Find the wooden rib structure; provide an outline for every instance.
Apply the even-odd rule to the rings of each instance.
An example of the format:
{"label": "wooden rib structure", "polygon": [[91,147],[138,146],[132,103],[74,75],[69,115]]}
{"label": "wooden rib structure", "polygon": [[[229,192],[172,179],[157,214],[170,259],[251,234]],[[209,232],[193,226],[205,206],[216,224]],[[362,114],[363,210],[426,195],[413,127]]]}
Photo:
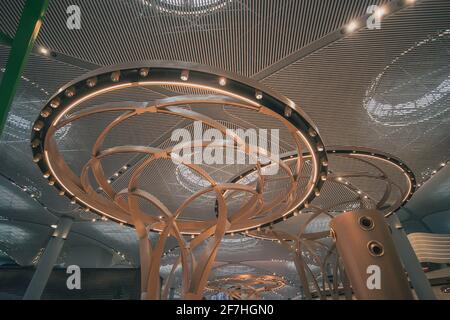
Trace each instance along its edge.
{"label": "wooden rib structure", "polygon": [[[359,209],[372,208],[377,210],[386,217],[390,216],[402,205],[410,199],[415,189],[415,178],[411,170],[401,161],[390,155],[381,153],[374,150],[359,150],[353,147],[332,147],[328,149],[330,165],[330,170],[327,181],[334,188],[327,188],[327,193],[339,187],[343,188],[354,194],[354,198],[344,202],[338,201],[326,207],[320,205],[320,196],[314,200],[319,204],[305,204],[310,215],[295,234],[271,227],[248,233],[249,236],[272,241],[277,241],[291,253],[303,290],[304,295],[306,299],[320,298],[325,300],[329,295],[333,299],[337,299],[343,293],[346,299],[352,299],[352,292],[349,281],[335,244],[331,240],[330,230],[312,233],[306,233],[312,222],[322,216],[326,216],[332,219],[340,212],[346,212],[343,208],[347,205],[359,203]],[[366,192],[362,191],[350,182],[351,178],[358,178],[373,179],[384,182],[385,188],[379,199],[372,199],[368,197]],[[373,169],[373,172],[360,172],[356,170],[342,171],[333,171],[333,158],[356,160]],[[395,169],[404,180],[400,183],[394,180],[385,169],[371,160],[379,161]],[[319,267],[322,284],[309,266],[310,263]],[[295,157],[287,157],[284,162],[295,161]],[[311,259],[309,264],[305,260],[305,255]],[[308,155],[302,157],[307,160]],[[332,277],[330,282],[330,269]],[[394,196],[394,190],[398,191]]]}
{"label": "wooden rib structure", "polygon": [[[31,140],[34,160],[52,185],[73,202],[104,217],[135,227],[140,242],[142,299],[165,299],[175,270],[180,264],[182,268],[183,298],[200,300],[222,238],[226,233],[254,230],[283,220],[293,215],[294,211],[313,199],[326,178],[326,154],[317,131],[304,114],[288,100],[252,83],[227,74],[213,73],[191,66],[177,67],[172,65],[158,66],[145,65],[138,67],[130,67],[97,71],[62,88],[46,105],[35,123]],[[163,148],[143,145],[121,145],[103,148],[104,143],[114,129],[131,119],[152,113],[161,114],[191,121],[200,121],[217,130],[226,136],[228,142],[219,144],[214,147],[235,149],[255,159],[257,164],[255,170],[258,175],[256,186],[216,181],[201,165],[192,163],[176,155],[174,147]],[[263,114],[278,121],[287,129],[295,143],[298,154],[307,153],[311,155],[312,165],[307,177],[303,171],[303,158],[298,157],[293,170],[265,149],[250,145],[236,134],[230,133],[224,125],[210,117],[198,112],[179,107],[181,105],[213,105],[247,109]],[[171,161],[186,167],[207,182],[207,186],[189,196],[176,210],[172,210],[154,195],[140,187],[139,182],[142,175],[154,162],[162,160]],[[113,112],[121,113],[108,124],[95,139],[90,156],[78,176],[70,167],[59,152],[55,137],[56,131],[77,121]],[[133,87],[150,87],[171,85],[211,91],[220,95],[181,96],[171,97],[149,103],[117,102],[94,106],[77,112],[77,107],[104,94]],[[135,165],[124,189],[116,191],[106,177],[102,161],[120,154],[137,154],[143,156],[143,161]],[[268,203],[264,198],[268,179],[261,171],[262,165],[257,158],[257,154],[265,156],[273,164],[277,163],[288,181],[288,190]],[[196,199],[208,193],[215,194],[216,206],[216,219],[183,219],[183,213]],[[159,275],[160,262],[168,237],[176,238],[180,248],[180,256],[162,290]],[[235,192],[248,193],[247,201],[237,211],[230,215],[228,204],[229,197]],[[211,141],[191,141],[188,147],[199,146],[211,146]],[[142,210],[142,201],[158,212],[148,214]],[[159,233],[159,239],[154,243],[148,239],[150,231]],[[227,87],[222,86],[219,78],[227,75]],[[308,183],[301,185],[300,179],[306,179]],[[200,255],[193,253],[203,247]],[[191,240],[186,239],[187,235],[192,236]]]}

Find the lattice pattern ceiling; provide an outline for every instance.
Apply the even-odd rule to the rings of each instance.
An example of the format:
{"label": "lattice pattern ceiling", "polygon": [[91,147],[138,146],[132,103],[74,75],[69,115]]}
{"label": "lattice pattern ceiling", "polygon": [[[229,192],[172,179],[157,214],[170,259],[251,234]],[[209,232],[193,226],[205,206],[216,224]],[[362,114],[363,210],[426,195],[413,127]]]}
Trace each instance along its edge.
{"label": "lattice pattern ceiling", "polygon": [[[37,44],[60,54],[64,59],[32,55],[24,72],[0,146],[1,171],[20,184],[40,189],[42,200],[48,207],[61,211],[71,210],[70,204],[55,196],[30,161],[29,136],[31,125],[48,97],[69,81],[98,66],[141,60],[177,60],[202,63],[252,77],[285,95],[301,106],[318,126],[327,145],[354,145],[377,149],[390,153],[403,160],[412,168],[418,179],[426,179],[439,163],[450,158],[449,103],[449,84],[450,38],[442,32],[450,29],[450,2],[446,0],[425,0],[385,18],[380,30],[363,29],[332,43],[324,41],[325,36],[338,30],[354,18],[365,14],[368,5],[389,2],[380,0],[288,0],[284,1],[232,0],[213,10],[195,14],[176,14],[149,4],[165,1],[119,0],[100,1],[78,0],[51,0]],[[13,37],[24,0],[5,0],[0,2],[0,31]],[[66,8],[73,4],[80,5],[83,14],[81,30],[67,30],[66,25]],[[138,96],[155,98],[177,94],[175,88],[161,88],[160,92],[132,92],[117,98],[138,101]],[[0,69],[5,67],[9,48],[0,45]],[[67,153],[87,149],[81,144],[74,148],[67,148]],[[142,126],[134,130],[149,131],[148,127]]]}

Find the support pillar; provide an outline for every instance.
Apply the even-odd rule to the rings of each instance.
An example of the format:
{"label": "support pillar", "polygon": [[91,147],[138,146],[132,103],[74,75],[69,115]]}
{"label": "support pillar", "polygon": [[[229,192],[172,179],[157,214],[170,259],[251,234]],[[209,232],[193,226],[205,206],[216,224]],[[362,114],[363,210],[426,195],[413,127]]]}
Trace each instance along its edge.
{"label": "support pillar", "polygon": [[346,272],[352,286],[356,298],[363,300],[413,300],[413,295],[407,277],[399,257],[388,225],[382,213],[375,210],[361,210],[342,214],[334,218],[331,222],[332,233],[338,250],[344,264]]}
{"label": "support pillar", "polygon": [[44,290],[54,266],[66,239],[74,220],[70,217],[64,216],[60,218],[57,228],[54,231],[46,247],[44,252],[39,261],[36,270],[23,298],[25,300],[39,300]]}
{"label": "support pillar", "polygon": [[[7,117],[23,70],[27,62],[29,54],[33,47],[41,26],[43,17],[46,11],[48,4],[48,0],[27,0],[24,6],[19,24],[12,43],[12,47],[9,56],[4,75],[0,84],[0,136],[6,121]],[[7,43],[11,41],[5,34],[0,37],[1,43]]]}
{"label": "support pillar", "polygon": [[391,225],[392,237],[398,253],[408,274],[413,287],[419,300],[435,300],[436,298],[431,287],[430,283],[427,278],[417,257],[397,216],[394,214],[388,218],[388,223]]}

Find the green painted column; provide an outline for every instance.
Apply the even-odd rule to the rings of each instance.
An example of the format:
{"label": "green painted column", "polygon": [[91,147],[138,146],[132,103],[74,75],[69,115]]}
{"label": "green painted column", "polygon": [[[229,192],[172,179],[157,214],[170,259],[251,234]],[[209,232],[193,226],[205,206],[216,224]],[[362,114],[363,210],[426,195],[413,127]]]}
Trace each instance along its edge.
{"label": "green painted column", "polygon": [[[37,36],[42,24],[42,19],[46,11],[48,4],[48,0],[27,0],[24,6],[21,17],[12,45],[5,71],[0,86],[0,136],[3,131],[4,126],[13,100],[15,95],[22,72],[27,62],[29,54],[33,47]],[[1,40],[8,41],[8,37],[1,36]]]}

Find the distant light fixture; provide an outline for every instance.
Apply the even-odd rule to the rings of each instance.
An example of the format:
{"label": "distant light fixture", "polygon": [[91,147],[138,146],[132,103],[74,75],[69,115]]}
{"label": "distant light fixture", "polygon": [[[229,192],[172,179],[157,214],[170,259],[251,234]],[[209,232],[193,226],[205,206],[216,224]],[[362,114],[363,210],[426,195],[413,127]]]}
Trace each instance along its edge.
{"label": "distant light fixture", "polygon": [[57,227],[57,225],[56,224],[52,224],[51,227],[51,228],[56,229]]}
{"label": "distant light fixture", "polygon": [[387,11],[385,7],[382,7],[378,8],[375,12],[375,16],[380,19],[381,18],[387,13]]}
{"label": "distant light fixture", "polygon": [[346,27],[346,31],[349,33],[351,33],[357,30],[358,26],[358,23],[355,21],[353,21],[349,23]]}
{"label": "distant light fixture", "polygon": [[40,47],[39,50],[40,53],[44,55],[48,55],[50,52],[49,50],[43,47]]}
{"label": "distant light fixture", "polygon": [[257,92],[256,90],[255,96],[257,100],[261,100],[263,97],[263,96],[262,92],[258,90]]}

